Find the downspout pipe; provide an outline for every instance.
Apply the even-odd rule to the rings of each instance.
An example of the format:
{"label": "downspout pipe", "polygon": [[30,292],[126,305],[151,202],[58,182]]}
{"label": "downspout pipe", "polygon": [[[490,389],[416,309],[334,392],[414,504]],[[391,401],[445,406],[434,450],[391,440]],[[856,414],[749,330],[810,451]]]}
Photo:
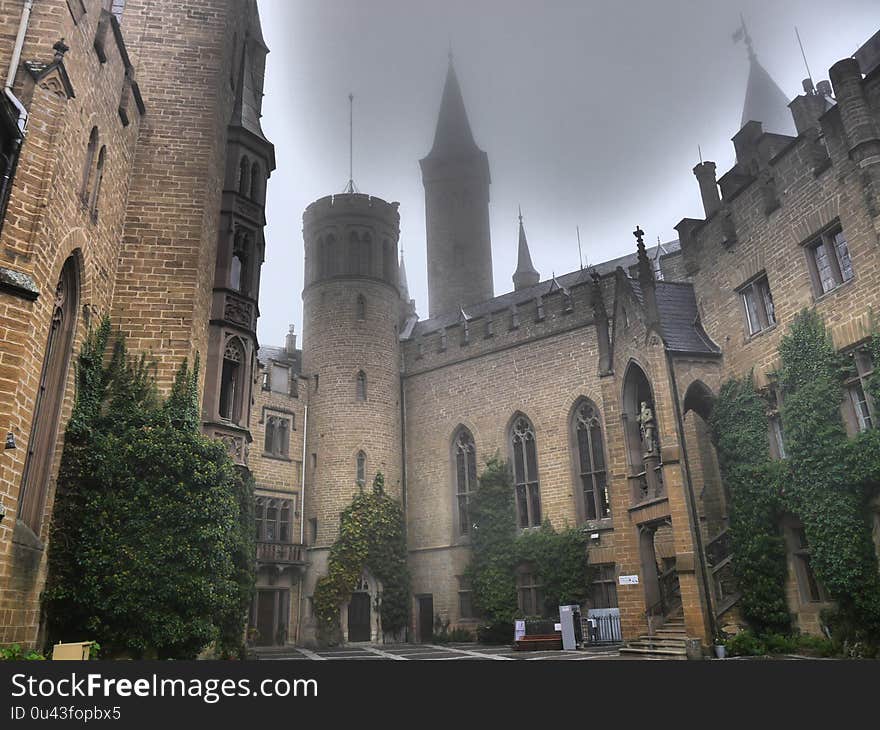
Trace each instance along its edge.
{"label": "downspout pipe", "polygon": [[680,404],[678,386],[671,354],[667,351],[666,356],[675,412],[676,427],[680,444],[687,494],[687,498],[695,546],[695,550],[701,576],[709,622],[709,629],[713,637],[717,632],[717,625],[712,595],[708,579],[704,549],[691,474],[685,437],[683,417]]}
{"label": "downspout pipe", "polygon": [[20,62],[22,50],[34,0],[25,0],[13,51],[8,70],[4,87],[4,94],[19,112],[18,127],[23,137],[26,130],[28,118],[28,113],[21,101],[11,91]]}
{"label": "downspout pipe", "polygon": [[[300,496],[300,542],[301,548],[304,552],[305,495],[305,479],[307,447],[308,413],[308,403],[304,403],[303,429]],[[303,582],[305,575],[304,567],[299,576],[297,622],[294,643],[298,645],[300,638],[302,621],[303,597]],[[308,386],[304,389],[307,397],[308,393]]]}

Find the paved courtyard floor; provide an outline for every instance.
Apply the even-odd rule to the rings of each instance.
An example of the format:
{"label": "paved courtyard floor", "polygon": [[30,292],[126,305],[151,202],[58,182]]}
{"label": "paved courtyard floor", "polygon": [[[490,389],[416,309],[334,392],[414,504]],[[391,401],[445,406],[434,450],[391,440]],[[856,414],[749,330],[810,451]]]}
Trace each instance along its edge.
{"label": "paved courtyard floor", "polygon": [[514,651],[508,646],[486,646],[469,643],[453,643],[441,645],[421,644],[376,645],[366,644],[350,644],[340,647],[310,650],[299,647],[288,647],[259,650],[257,658],[264,660],[404,660],[501,660],[573,660],[620,659],[629,658],[618,654],[618,646],[600,646],[574,651]]}

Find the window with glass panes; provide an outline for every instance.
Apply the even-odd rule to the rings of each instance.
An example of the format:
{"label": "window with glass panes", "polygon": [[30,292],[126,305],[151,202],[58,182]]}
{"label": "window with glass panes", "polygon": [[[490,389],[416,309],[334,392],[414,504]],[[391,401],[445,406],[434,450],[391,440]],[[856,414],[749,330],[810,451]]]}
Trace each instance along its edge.
{"label": "window with glass panes", "polygon": [[522,528],[541,525],[541,511],[536,449],[536,441],[533,427],[527,418],[520,416],[515,419],[511,433],[513,454],[515,491],[518,525]]}
{"label": "window with glass panes", "polygon": [[591,583],[590,602],[590,608],[614,608],[618,607],[616,585],[616,566],[613,562],[605,564],[598,564],[591,566],[593,570],[593,579]]}
{"label": "window with glass panes", "polygon": [[545,612],[543,596],[543,584],[539,576],[529,569],[524,569],[517,574],[517,582],[518,604],[519,609],[525,616],[543,616]]}
{"label": "window with glass panes", "polygon": [[463,619],[474,618],[475,616],[472,599],[472,588],[470,579],[465,576],[457,576],[459,587],[458,593],[459,599],[459,617]]}
{"label": "window with glass panes", "polygon": [[255,511],[256,533],[257,541],[289,543],[291,539],[291,517],[293,513],[294,505],[293,500],[281,499],[258,496],[255,500]]}
{"label": "window with glass panes", "polygon": [[846,380],[847,405],[850,412],[849,419],[858,431],[864,431],[873,428],[874,412],[874,404],[868,393],[867,385],[869,377],[873,374],[874,364],[870,352],[864,348],[859,348],[849,353],[854,365],[854,374]]}
{"label": "window with glass panes", "polygon": [[771,326],[776,324],[775,311],[772,296],[766,275],[763,275],[739,290],[743,303],[749,335],[753,335]]}
{"label": "window with glass panes", "polygon": [[816,293],[820,295],[830,291],[845,282],[853,278],[854,272],[847,241],[842,229],[838,227],[821,234],[807,244],[807,249],[812,277]]}
{"label": "window with glass panes", "polygon": [[607,479],[601,426],[597,410],[591,402],[583,400],[575,410],[573,425],[580,473],[580,489],[582,497],[584,519],[598,519],[610,517],[610,505],[607,487]]}
{"label": "window with glass panes", "polygon": [[458,528],[459,535],[469,534],[471,526],[469,511],[469,498],[477,486],[476,457],[474,440],[469,430],[461,427],[456,436],[454,442],[455,475],[456,485],[456,501]]}

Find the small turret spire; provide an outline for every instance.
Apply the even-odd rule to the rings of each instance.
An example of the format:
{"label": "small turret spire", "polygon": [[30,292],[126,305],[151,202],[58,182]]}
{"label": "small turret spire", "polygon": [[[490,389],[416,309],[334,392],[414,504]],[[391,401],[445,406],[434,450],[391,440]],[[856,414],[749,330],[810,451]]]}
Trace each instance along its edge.
{"label": "small turret spire", "polygon": [[518,262],[516,271],[512,277],[515,289],[516,290],[536,285],[540,280],[539,272],[534,267],[530,255],[528,244],[523,224],[522,210],[519,207],[519,217]]}
{"label": "small turret spire", "polygon": [[401,298],[409,302],[409,297],[407,277],[404,258],[404,251],[402,246],[401,248],[400,254],[399,275],[399,286]]}

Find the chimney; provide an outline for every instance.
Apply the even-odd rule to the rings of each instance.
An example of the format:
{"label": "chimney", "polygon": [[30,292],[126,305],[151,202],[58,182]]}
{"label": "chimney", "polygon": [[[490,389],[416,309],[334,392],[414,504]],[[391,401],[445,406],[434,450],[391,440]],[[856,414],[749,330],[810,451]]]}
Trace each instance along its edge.
{"label": "chimney", "polygon": [[720,207],[721,201],[716,179],[716,164],[711,161],[705,161],[697,165],[693,168],[693,172],[697,179],[699,186],[706,219],[710,218]]}
{"label": "chimney", "polygon": [[295,325],[290,323],[288,335],[287,333],[285,347],[287,355],[292,357],[296,351],[296,341],[297,337],[295,333]]}
{"label": "chimney", "polygon": [[853,158],[857,162],[880,152],[880,137],[877,132],[873,115],[869,107],[862,88],[862,76],[858,61],[852,57],[838,61],[832,66],[829,72],[844,129]]}

